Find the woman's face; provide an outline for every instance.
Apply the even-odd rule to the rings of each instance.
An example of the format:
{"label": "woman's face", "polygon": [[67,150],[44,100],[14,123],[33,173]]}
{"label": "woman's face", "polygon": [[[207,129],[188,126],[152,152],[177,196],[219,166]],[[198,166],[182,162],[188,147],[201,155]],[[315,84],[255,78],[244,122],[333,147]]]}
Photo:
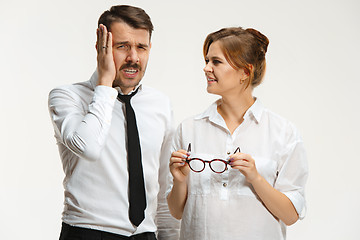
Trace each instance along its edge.
{"label": "woman's face", "polygon": [[207,91],[210,93],[219,95],[223,96],[226,94],[231,94],[232,92],[238,94],[244,87],[242,83],[247,77],[243,69],[236,70],[228,63],[220,47],[220,41],[215,41],[210,45],[209,50],[205,59],[206,64],[203,70],[204,70],[207,80]]}

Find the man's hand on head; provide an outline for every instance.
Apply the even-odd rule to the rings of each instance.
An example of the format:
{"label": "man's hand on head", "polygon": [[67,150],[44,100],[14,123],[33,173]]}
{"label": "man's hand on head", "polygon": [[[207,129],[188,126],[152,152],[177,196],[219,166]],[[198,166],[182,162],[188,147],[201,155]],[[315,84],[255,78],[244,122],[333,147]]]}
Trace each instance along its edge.
{"label": "man's hand on head", "polygon": [[112,85],[116,75],[116,70],[114,61],[113,57],[112,44],[112,36],[111,32],[108,32],[106,26],[101,24],[97,30],[97,41],[96,45],[97,53],[97,60],[98,76],[99,82],[98,80],[98,85],[102,85],[112,87]]}

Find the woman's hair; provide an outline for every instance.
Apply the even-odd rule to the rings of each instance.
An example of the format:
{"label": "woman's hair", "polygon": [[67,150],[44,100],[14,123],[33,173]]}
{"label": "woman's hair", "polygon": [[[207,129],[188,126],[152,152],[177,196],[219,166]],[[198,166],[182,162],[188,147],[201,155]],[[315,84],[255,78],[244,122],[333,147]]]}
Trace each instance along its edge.
{"label": "woman's hair", "polygon": [[250,28],[246,30],[240,27],[233,27],[231,28],[224,28],[218,31],[209,34],[204,42],[203,51],[204,57],[206,57],[210,46],[213,42],[218,41],[220,42],[220,46],[226,59],[234,69],[244,69],[247,74],[249,74],[249,79],[247,87],[251,84],[253,88],[257,86],[261,83],[265,73],[266,64],[265,55],[269,42],[268,38],[257,30]]}
{"label": "woman's hair", "polygon": [[144,29],[148,31],[151,39],[153,29],[153,25],[150,18],[146,12],[142,9],[137,7],[126,5],[116,5],[118,6],[113,6],[108,10],[103,13],[100,17],[98,21],[98,25],[102,24],[105,25],[108,30],[111,31],[111,24],[114,22],[122,22],[127,24],[133,28],[138,29]]}

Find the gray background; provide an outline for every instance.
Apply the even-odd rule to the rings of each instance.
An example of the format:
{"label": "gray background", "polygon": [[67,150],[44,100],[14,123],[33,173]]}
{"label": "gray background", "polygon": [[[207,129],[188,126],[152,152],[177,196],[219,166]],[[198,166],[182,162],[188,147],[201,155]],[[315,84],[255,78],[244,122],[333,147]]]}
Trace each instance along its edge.
{"label": "gray background", "polygon": [[10,1],[0,0],[0,20],[1,24],[0,51],[1,80],[0,95],[1,116],[0,121],[0,239],[34,239],[41,240],[58,239],[60,229],[63,198],[62,185],[63,173],[47,108],[47,98],[49,90],[60,85],[87,80],[96,68],[95,33],[98,18],[103,11],[116,4],[131,4],[144,8],[152,18],[155,28],[150,59],[144,82],[165,92],[172,100],[176,125],[183,119],[206,109],[217,97],[207,93],[203,69],[202,44],[207,34],[223,27],[236,26],[253,27],[267,35],[270,40],[267,56],[267,71],[264,83],[253,92],[264,105],[293,122],[301,132],[307,149],[310,168],[310,175],[307,187],[308,212],[305,219],[288,228],[288,239],[358,239],[359,235],[360,193],[358,177],[359,165],[359,110],[356,106],[359,102],[359,85],[360,2],[355,0],[309,0],[297,1],[293,0],[217,1],[208,0],[156,1],[73,0],[53,1]]}

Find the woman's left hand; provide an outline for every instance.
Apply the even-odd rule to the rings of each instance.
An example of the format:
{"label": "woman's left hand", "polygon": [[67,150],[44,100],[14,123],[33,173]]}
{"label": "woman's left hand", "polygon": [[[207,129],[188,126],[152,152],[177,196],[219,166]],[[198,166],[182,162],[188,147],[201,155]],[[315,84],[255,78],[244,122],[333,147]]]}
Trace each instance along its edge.
{"label": "woman's left hand", "polygon": [[234,169],[238,169],[245,177],[248,182],[251,183],[261,177],[257,170],[255,162],[251,155],[243,153],[235,153],[237,154],[230,155],[229,158],[230,166]]}

